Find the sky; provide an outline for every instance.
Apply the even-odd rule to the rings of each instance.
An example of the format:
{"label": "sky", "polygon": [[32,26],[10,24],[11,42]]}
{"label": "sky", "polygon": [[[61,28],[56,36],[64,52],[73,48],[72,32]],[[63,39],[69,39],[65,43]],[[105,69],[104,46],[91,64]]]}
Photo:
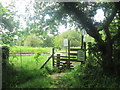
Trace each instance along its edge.
{"label": "sky", "polygon": [[[2,4],[4,7],[9,6],[10,2],[13,1],[17,1],[15,4],[15,9],[18,10],[17,14],[26,15],[27,15],[25,11],[25,7],[28,6],[29,6],[31,15],[33,15],[34,14],[32,10],[33,9],[31,5],[33,5],[28,3],[34,3],[34,0],[31,1],[33,2],[29,2],[32,0],[0,0],[1,3],[2,1]],[[104,18],[104,13],[102,9],[98,9],[97,12],[97,13],[94,18],[97,22],[99,22],[103,20]],[[65,28],[65,27],[66,26],[62,25],[60,26],[59,26],[58,30],[60,33],[64,32],[69,29],[71,28],[69,27]],[[24,26],[26,26],[24,21],[23,18],[14,17],[17,19],[20,19],[21,25],[22,26],[26,27]],[[49,19],[49,16],[46,16],[46,19]],[[74,28],[73,26],[72,29]]]}

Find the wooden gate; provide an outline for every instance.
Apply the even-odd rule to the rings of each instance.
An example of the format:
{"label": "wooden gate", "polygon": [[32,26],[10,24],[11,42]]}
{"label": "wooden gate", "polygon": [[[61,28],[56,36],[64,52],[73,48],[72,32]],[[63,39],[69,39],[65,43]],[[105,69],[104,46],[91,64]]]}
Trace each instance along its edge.
{"label": "wooden gate", "polygon": [[82,39],[82,43],[80,48],[71,48],[70,45],[70,41],[68,41],[68,45],[67,54],[66,56],[64,55],[59,54],[55,55],[54,48],[52,50],[52,54],[40,68],[41,69],[45,66],[50,59],[52,59],[52,63],[53,67],[58,67],[60,69],[66,69],[64,68],[69,69],[73,69],[73,67],[72,63],[75,62],[82,62],[79,64],[81,64],[85,63],[86,59],[86,44],[87,43],[83,42],[83,36]]}
{"label": "wooden gate", "polygon": [[72,61],[73,62],[82,62],[79,64],[81,64],[85,63],[86,57],[86,45],[85,41],[82,48],[70,48],[70,43],[69,41],[68,47],[68,51],[67,56],[66,56],[59,54],[55,55],[54,50],[53,48],[53,67],[58,67],[60,69],[64,69],[65,68],[69,69],[73,69]]}

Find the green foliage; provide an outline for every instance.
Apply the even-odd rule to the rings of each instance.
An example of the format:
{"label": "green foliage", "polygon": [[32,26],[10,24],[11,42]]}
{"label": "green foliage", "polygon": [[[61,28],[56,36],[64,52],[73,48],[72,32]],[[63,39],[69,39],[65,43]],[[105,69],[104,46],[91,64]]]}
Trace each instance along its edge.
{"label": "green foliage", "polygon": [[[11,64],[16,68],[20,70],[22,69],[33,70],[39,69],[43,64],[49,56],[50,55],[43,55],[43,54],[37,58],[37,62],[36,59],[35,60],[34,55],[28,56],[30,55],[23,55],[25,56],[20,55],[22,56],[15,55],[11,55],[9,60],[10,64]],[[50,67],[51,69],[51,59],[47,64],[46,66]]]}
{"label": "green foliage", "polygon": [[38,66],[38,61],[41,54],[42,53],[36,53],[34,56],[35,61],[36,59],[36,63]]}
{"label": "green foliage", "polygon": [[35,47],[41,46],[43,42],[42,41],[40,38],[35,35],[34,35],[30,34],[32,35],[27,36],[24,42],[24,46],[28,46]]}
{"label": "green foliage", "polygon": [[[13,15],[14,12],[11,12],[11,9],[8,7],[3,7],[0,2],[0,11],[1,15],[0,19],[1,17],[0,21],[1,19],[0,27],[1,25],[0,37],[2,37],[2,40],[3,44],[13,45],[14,41],[14,37],[16,34],[16,32],[19,26],[19,22],[16,20],[14,20]],[[11,7],[13,7],[12,5]]]}
{"label": "green foliage", "polygon": [[[63,77],[62,78],[63,86],[61,87],[66,88],[120,88],[120,83],[119,81],[120,77],[116,75],[108,75],[108,76],[104,74],[102,69],[98,63],[95,62],[97,61],[93,58],[90,58],[86,63],[75,68],[76,69],[67,74]],[[70,81],[70,82],[67,81],[71,80]]]}
{"label": "green foliage", "polygon": [[44,40],[43,38],[43,42],[42,47],[53,47],[54,46],[53,41],[54,41],[54,37],[50,36],[46,36]]}
{"label": "green foliage", "polygon": [[85,35],[85,39],[84,39],[86,43],[90,42],[94,42],[94,38],[93,38],[87,34]]}
{"label": "green foliage", "polygon": [[39,76],[38,78],[27,82],[17,87],[20,88],[50,88],[50,83],[51,79],[49,78],[45,78],[41,77],[41,79]]}
{"label": "green foliage", "polygon": [[[3,88],[48,88],[52,87],[50,85],[51,80],[48,76],[50,72],[49,71],[48,69],[40,69],[39,71],[39,68],[46,60],[48,56],[49,55],[44,55],[40,53],[36,53],[35,55],[29,56],[22,56],[14,55],[10,55],[9,62],[10,66],[7,70],[6,72],[4,69],[3,76]],[[50,67],[51,66],[51,62],[48,62],[48,64],[46,66]],[[36,58],[38,62],[38,65],[36,65]],[[9,74],[9,79],[8,77]]]}
{"label": "green foliage", "polygon": [[[22,69],[22,71],[17,70],[13,68],[10,68],[6,71],[8,72],[3,72],[3,88],[46,88],[50,87],[50,78],[46,76],[48,76],[48,72],[44,69],[40,70],[35,70],[33,71],[29,70],[31,71],[24,69]],[[8,76],[9,74],[9,78]]]}
{"label": "green foliage", "polygon": [[80,46],[81,41],[80,43],[81,39],[81,37],[80,33],[79,33],[75,30],[69,30],[65,32],[64,32],[61,34],[55,37],[54,44],[56,47],[63,47],[64,38],[65,40],[66,38],[70,40],[72,48],[73,47]]}
{"label": "green foliage", "polygon": [[49,68],[51,67],[45,66],[45,68],[48,72],[49,74],[58,73],[60,72],[60,69],[57,67]]}

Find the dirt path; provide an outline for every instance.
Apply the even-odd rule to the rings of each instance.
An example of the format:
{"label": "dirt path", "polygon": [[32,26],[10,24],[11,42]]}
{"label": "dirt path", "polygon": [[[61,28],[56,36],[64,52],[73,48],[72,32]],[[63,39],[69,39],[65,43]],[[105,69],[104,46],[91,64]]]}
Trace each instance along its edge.
{"label": "dirt path", "polygon": [[56,87],[54,88],[62,88],[62,84],[61,77],[62,77],[67,73],[55,73],[51,75],[51,80],[52,78],[53,82],[52,84]]}

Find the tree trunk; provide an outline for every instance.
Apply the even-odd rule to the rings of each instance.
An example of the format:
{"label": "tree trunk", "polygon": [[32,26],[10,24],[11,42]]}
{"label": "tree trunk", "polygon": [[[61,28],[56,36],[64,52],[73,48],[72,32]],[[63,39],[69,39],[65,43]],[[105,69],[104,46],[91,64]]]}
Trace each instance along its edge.
{"label": "tree trunk", "polygon": [[109,74],[113,74],[114,72],[114,65],[112,57],[112,44],[106,43],[105,43],[103,48],[102,55],[102,66],[104,73]]}

